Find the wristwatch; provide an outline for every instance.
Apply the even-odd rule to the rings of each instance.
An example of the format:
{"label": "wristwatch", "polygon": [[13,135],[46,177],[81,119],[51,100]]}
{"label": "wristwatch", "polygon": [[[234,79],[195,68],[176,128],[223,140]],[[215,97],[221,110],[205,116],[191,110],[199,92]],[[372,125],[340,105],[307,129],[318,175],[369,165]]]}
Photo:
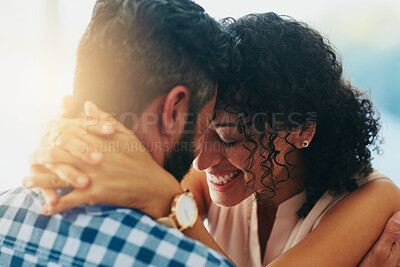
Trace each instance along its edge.
{"label": "wristwatch", "polygon": [[175,228],[181,231],[193,227],[198,217],[198,211],[196,203],[192,193],[188,189],[184,192],[176,195],[172,203],[171,209],[171,213],[169,216],[165,217],[158,218],[156,221],[161,224],[171,227]]}

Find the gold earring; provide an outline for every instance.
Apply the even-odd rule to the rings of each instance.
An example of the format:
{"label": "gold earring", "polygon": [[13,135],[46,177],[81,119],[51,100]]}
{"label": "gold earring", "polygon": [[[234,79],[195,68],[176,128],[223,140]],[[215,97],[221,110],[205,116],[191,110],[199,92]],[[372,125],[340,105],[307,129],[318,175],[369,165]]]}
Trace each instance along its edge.
{"label": "gold earring", "polygon": [[301,144],[303,148],[305,148],[309,146],[309,142],[306,140],[304,140],[304,142],[303,140]]}

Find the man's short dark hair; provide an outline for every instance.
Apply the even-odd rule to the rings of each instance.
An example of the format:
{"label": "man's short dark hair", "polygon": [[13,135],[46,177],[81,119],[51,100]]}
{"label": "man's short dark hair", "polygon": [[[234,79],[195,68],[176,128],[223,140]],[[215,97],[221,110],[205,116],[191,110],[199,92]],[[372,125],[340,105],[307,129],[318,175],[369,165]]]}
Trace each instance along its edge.
{"label": "man's short dark hair", "polygon": [[232,38],[226,31],[197,4],[188,0],[97,0],[91,21],[79,45],[74,88],[75,97],[80,101],[91,100],[107,111],[118,114],[129,111],[139,114],[157,97],[168,92],[175,86],[180,85],[186,86],[190,93],[191,111],[197,113],[213,96],[218,79],[226,74],[229,66]]}

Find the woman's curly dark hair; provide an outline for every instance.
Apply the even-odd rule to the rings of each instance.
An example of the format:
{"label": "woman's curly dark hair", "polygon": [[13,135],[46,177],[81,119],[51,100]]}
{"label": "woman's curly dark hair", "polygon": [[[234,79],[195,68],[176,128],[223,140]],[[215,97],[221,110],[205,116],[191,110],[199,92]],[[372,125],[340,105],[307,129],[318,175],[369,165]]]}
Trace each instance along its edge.
{"label": "woman's curly dark hair", "polygon": [[[272,13],[251,14],[230,23],[227,27],[228,31],[237,36],[239,40],[238,45],[242,59],[241,65],[227,90],[220,91],[219,102],[227,112],[237,112],[245,115],[238,118],[239,131],[244,133],[246,140],[244,144],[251,154],[245,163],[245,171],[252,174],[253,178],[248,185],[257,177],[252,171],[255,152],[260,153],[263,173],[258,179],[266,186],[266,190],[274,196],[278,184],[290,178],[294,166],[287,161],[287,156],[297,148],[287,140],[291,130],[307,122],[316,122],[316,133],[308,148],[300,150],[307,169],[307,176],[305,183],[307,198],[306,202],[298,212],[299,217],[305,217],[324,192],[339,193],[356,190],[358,180],[372,173],[370,148],[378,149],[377,136],[380,128],[379,119],[371,101],[342,77],[342,65],[339,57],[326,39],[310,27],[289,17],[276,15]],[[278,122],[289,132],[284,140],[294,148],[285,155],[285,164],[277,162],[276,158],[279,153],[273,142],[278,138]],[[254,118],[254,114],[267,114],[251,120],[258,130],[263,132],[258,140],[253,140],[250,133],[246,130],[249,125],[244,118]],[[288,177],[282,181],[276,181],[272,178],[275,165],[284,166]],[[272,131],[267,129],[266,122]]]}

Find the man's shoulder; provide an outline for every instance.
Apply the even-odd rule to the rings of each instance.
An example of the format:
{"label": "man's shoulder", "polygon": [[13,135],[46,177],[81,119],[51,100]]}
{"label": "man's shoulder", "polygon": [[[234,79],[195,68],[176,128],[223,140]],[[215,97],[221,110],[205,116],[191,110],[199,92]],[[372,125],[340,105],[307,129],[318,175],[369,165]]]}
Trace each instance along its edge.
{"label": "man's shoulder", "polygon": [[24,189],[25,188],[18,188],[12,189],[0,193],[0,216],[1,220],[0,223],[3,224],[7,221],[15,221],[20,223],[24,221],[25,214],[29,211],[35,213],[40,214],[41,210],[41,207],[43,203],[43,199],[40,194],[36,191]]}
{"label": "man's shoulder", "polygon": [[102,264],[106,266],[117,265],[152,265],[163,266],[171,264],[176,265],[209,265],[214,266],[229,265],[228,261],[219,254],[198,242],[191,240],[175,229],[171,229],[157,223],[149,217],[137,211],[124,208],[106,205],[88,206],[81,206],[53,216],[45,216],[40,213],[42,200],[38,192],[17,188],[1,194],[0,199],[0,258],[3,261],[21,260],[43,264],[50,261],[63,265],[89,266]]}

